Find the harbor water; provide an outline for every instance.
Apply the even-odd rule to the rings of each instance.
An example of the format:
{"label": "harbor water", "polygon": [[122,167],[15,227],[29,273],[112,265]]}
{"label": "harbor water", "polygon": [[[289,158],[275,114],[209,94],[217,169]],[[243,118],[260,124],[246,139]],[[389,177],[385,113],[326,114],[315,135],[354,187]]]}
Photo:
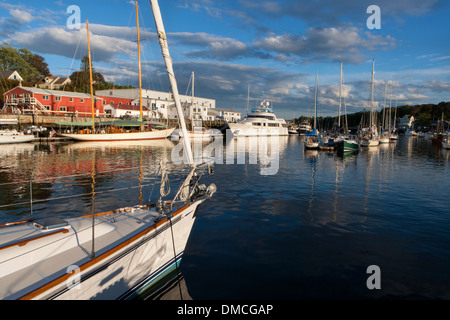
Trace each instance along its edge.
{"label": "harbor water", "polygon": [[[267,165],[251,145],[261,140],[247,140],[241,151],[245,158],[240,160],[237,153],[213,165],[213,175],[205,176],[205,183],[214,182],[218,191],[200,207],[180,266],[185,296],[195,300],[226,299],[450,299],[450,197],[450,151],[418,137],[400,136],[397,142],[359,150],[358,154],[348,155],[304,149],[302,136],[279,137],[263,150],[276,155]],[[35,143],[0,146],[0,223],[56,214],[65,217],[105,211],[155,200],[159,192],[157,171],[160,160],[171,162],[177,142],[165,140],[155,142],[89,143],[63,142]],[[172,190],[176,189],[183,166],[170,163],[169,168]],[[226,142],[222,148],[215,149],[216,155],[232,155]],[[263,171],[272,165],[273,171]]]}

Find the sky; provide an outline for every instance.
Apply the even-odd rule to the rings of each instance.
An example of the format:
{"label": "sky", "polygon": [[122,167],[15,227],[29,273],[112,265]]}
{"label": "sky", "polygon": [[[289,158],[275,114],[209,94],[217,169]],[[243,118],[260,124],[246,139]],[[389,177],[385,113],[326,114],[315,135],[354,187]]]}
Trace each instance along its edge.
{"label": "sky", "polygon": [[[180,93],[191,94],[190,78],[193,71],[195,76],[195,95],[216,100],[216,108],[230,109],[246,113],[247,104],[254,108],[264,99],[270,102],[276,115],[287,118],[313,115],[315,103],[319,116],[337,116],[339,108],[339,91],[342,99],[341,110],[351,113],[370,108],[372,67],[374,60],[374,107],[436,103],[450,100],[450,2],[443,0],[323,0],[313,1],[291,0],[165,0],[159,2]],[[87,54],[86,19],[89,25],[94,70],[103,74],[106,80],[117,84],[138,86],[138,78],[136,17],[135,0],[84,1],[62,0],[55,1],[3,0],[0,4],[0,41],[16,48],[25,48],[44,57],[52,74],[56,76],[68,76],[79,69],[81,58]],[[150,2],[140,0],[139,11],[143,88],[169,92],[169,84],[156,34]],[[72,5],[79,6],[80,28],[73,28],[75,12],[67,9]],[[340,91],[340,65],[342,61],[343,67],[343,84]],[[316,75],[318,79],[316,104],[314,98]],[[380,11],[367,10],[372,5],[376,5]]]}

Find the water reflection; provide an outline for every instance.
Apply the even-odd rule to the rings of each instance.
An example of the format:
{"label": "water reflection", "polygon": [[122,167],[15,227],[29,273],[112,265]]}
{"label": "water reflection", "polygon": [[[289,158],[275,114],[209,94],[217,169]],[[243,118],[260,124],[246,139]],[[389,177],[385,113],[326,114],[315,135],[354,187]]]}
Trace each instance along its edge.
{"label": "water reflection", "polygon": [[[155,182],[155,176],[160,160],[170,162],[170,153],[175,143],[168,140],[157,140],[137,142],[81,142],[11,145],[0,148],[0,180],[0,221],[15,220],[19,217],[30,215],[31,211],[35,215],[43,213],[59,214],[65,216],[91,213],[92,210],[102,210],[107,211],[119,207],[138,204],[147,200],[144,193],[146,187]],[[169,165],[169,170],[178,171],[177,166]]]}
{"label": "water reflection", "polygon": [[[275,175],[261,175],[261,169],[269,166],[260,161],[259,141],[244,139],[232,145],[222,142],[222,149],[211,150],[211,156],[221,155],[223,162],[216,165],[213,178],[219,189],[214,197],[202,206],[192,232],[180,267],[182,276],[181,287],[173,278],[157,292],[147,294],[149,299],[160,299],[168,287],[182,299],[256,299],[357,298],[402,297],[417,294],[430,298],[448,298],[449,227],[448,202],[450,151],[414,138],[400,136],[398,142],[360,150],[354,154],[323,153],[317,150],[304,150],[301,136],[279,138],[275,147],[266,140],[266,155],[270,158],[272,150],[279,148],[278,171]],[[46,212],[88,214],[93,206],[96,211],[105,211],[126,205],[134,205],[149,198],[150,188],[159,159],[170,161],[175,144],[165,140],[162,145],[143,144],[73,143],[30,144],[24,148],[0,149],[1,204],[16,203],[14,207],[0,209],[0,219],[15,219],[29,213],[30,179],[34,199],[44,201],[33,204],[34,213],[39,214]],[[375,292],[366,290],[366,267],[372,264],[380,265],[383,275],[383,290]],[[170,164],[174,176],[182,167]],[[86,194],[82,197],[70,198],[73,194]],[[202,144],[202,153],[210,143]],[[95,190],[95,204],[90,202]],[[227,151],[233,161],[227,162]]]}
{"label": "water reflection", "polygon": [[175,270],[162,279],[135,298],[137,300],[193,300],[189,293],[185,279],[182,273],[177,273]]}

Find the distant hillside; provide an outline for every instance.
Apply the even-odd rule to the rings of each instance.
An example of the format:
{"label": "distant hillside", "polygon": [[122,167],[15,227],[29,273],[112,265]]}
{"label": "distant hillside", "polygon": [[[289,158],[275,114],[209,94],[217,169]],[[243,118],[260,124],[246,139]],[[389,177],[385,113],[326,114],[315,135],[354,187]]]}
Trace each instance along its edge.
{"label": "distant hillside", "polygon": [[[415,117],[415,127],[428,127],[436,123],[436,121],[442,119],[442,115],[444,115],[444,120],[449,121],[450,119],[450,102],[441,102],[438,104],[426,104],[411,106],[406,105],[397,107],[397,118],[401,118],[406,115]],[[368,110],[347,115],[348,123],[349,128],[357,128],[363,118],[367,121],[369,118]],[[318,117],[318,125],[320,130],[331,130],[335,128],[337,123],[337,117]],[[296,118],[297,123],[304,120],[308,120],[312,122],[313,118],[309,117],[303,117]],[[377,112],[377,118],[382,120],[383,109]],[[394,118],[395,108],[392,108],[392,116]],[[343,123],[344,115],[341,118],[341,123]]]}

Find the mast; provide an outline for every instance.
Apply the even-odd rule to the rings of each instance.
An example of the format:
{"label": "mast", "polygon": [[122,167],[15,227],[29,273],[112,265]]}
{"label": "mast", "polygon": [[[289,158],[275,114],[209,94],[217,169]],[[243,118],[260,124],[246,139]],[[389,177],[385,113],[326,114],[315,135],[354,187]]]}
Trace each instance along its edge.
{"label": "mast", "polygon": [[341,105],[342,89],[342,85],[343,67],[343,62],[341,62],[340,69],[340,79],[339,96],[339,105],[338,122],[338,128],[340,128],[341,110]]}
{"label": "mast", "polygon": [[394,127],[393,132],[395,133],[396,128],[397,114],[397,98],[396,101],[396,106],[394,110]]}
{"label": "mast", "polygon": [[371,96],[370,113],[370,127],[371,129],[374,124],[373,106],[374,104],[374,62],[375,60],[373,59],[372,75],[371,84]]}
{"label": "mast", "polygon": [[92,71],[91,52],[90,46],[89,29],[88,20],[86,20],[87,37],[88,47],[88,56],[89,64],[90,84],[91,104],[92,119],[93,123],[92,124],[92,132],[94,135],[95,131],[95,127],[94,108],[94,103],[93,88]]}
{"label": "mast", "polygon": [[168,73],[172,91],[174,98],[180,124],[183,136],[183,142],[184,148],[186,152],[188,163],[193,167],[195,166],[193,158],[191,146],[190,141],[186,127],[185,121],[178,90],[176,79],[174,74],[172,62],[169,51],[167,39],[163,23],[159,6],[157,0],[150,0],[152,8],[159,40],[161,48],[162,55],[165,61],[166,69]]}
{"label": "mast", "polygon": [[246,111],[248,116],[249,110],[249,101],[250,87],[250,83],[248,84],[248,88],[247,103],[247,109]]}
{"label": "mast", "polygon": [[194,71],[192,71],[192,98],[194,102],[194,89],[195,83],[194,79],[195,75],[194,76]]}
{"label": "mast", "polygon": [[[136,1],[135,0],[136,10],[137,32],[137,38],[138,52],[139,80],[139,97],[140,115],[141,121],[143,121],[143,117],[142,98],[142,85],[141,66],[141,58],[140,39],[139,20],[138,6],[138,2]],[[142,125],[141,127],[141,132],[142,130]]]}
{"label": "mast", "polygon": [[385,126],[386,110],[387,106],[386,104],[387,94],[387,85],[388,81],[386,81],[385,84],[385,89],[384,106],[383,111],[382,128],[384,132]]}
{"label": "mast", "polygon": [[315,91],[315,107],[314,124],[314,129],[316,129],[317,115],[317,88],[318,78],[318,74],[316,71]]}
{"label": "mast", "polygon": [[391,117],[392,103],[391,105],[392,101],[392,86],[391,84],[390,91],[389,103],[390,108],[389,109],[389,114],[388,112],[389,116],[388,129],[389,134],[391,134]]}

